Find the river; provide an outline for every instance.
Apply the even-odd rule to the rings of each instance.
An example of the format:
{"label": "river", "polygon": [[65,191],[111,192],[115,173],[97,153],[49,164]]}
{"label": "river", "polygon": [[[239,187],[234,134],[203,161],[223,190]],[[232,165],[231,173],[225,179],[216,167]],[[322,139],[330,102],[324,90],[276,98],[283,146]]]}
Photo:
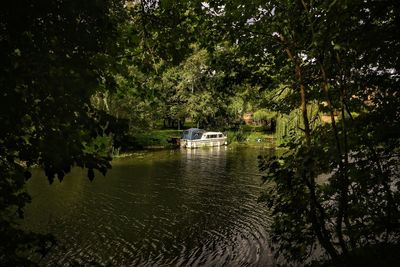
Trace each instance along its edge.
{"label": "river", "polygon": [[267,244],[267,229],[270,221],[266,207],[257,201],[261,191],[261,181],[257,165],[257,155],[271,153],[269,149],[258,149],[223,147],[219,148],[188,150],[167,150],[137,153],[130,157],[113,160],[113,167],[105,177],[98,173],[93,183],[89,181],[84,170],[75,167],[64,179],[61,183],[57,180],[50,186],[42,172],[36,171],[26,186],[34,201],[27,206],[25,216],[25,227],[33,231],[51,233],[57,238],[58,242],[41,262],[41,266],[91,266],[94,262],[106,266],[273,266],[273,260]]}

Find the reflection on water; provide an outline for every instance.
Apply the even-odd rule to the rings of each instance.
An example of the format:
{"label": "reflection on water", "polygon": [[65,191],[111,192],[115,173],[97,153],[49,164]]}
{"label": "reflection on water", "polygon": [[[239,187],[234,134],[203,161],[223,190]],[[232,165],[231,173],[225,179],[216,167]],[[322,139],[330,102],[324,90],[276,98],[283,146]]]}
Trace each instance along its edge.
{"label": "reflection on water", "polygon": [[60,242],[43,261],[44,266],[72,266],[94,262],[114,266],[271,266],[272,260],[266,241],[266,231],[269,222],[266,209],[256,201],[260,192],[260,178],[257,168],[257,154],[271,152],[251,149],[234,149],[222,147],[207,149],[158,151],[139,154],[129,158],[120,159],[113,162],[113,169],[104,177],[99,174],[92,183],[86,178],[86,172],[76,167],[61,183],[57,182],[49,186],[42,173],[37,172],[28,184],[28,190],[33,197],[33,202],[26,208],[26,227],[32,230],[53,233]]}

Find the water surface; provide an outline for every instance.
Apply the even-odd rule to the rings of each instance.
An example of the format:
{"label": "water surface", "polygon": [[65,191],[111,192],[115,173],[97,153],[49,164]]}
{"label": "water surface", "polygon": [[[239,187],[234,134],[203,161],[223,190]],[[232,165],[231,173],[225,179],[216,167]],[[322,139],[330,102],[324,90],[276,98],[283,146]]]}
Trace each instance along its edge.
{"label": "water surface", "polygon": [[35,231],[50,232],[60,241],[40,264],[46,266],[64,266],[89,265],[94,262],[111,266],[272,266],[272,259],[266,240],[269,219],[266,208],[256,200],[261,192],[261,181],[257,166],[257,155],[271,153],[269,150],[228,148],[219,148],[188,150],[168,150],[152,152],[138,153],[131,157],[115,160],[106,177],[98,174],[93,182],[88,181],[85,170],[75,167],[62,183],[56,181],[50,186],[43,174],[38,170],[28,184],[28,190],[34,201],[26,208],[26,227]]}

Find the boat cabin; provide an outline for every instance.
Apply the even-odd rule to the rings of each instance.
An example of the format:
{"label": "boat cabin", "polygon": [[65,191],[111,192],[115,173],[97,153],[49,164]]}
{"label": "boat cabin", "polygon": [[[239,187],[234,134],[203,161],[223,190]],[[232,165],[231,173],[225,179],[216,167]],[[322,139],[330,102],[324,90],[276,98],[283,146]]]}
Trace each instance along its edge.
{"label": "boat cabin", "polygon": [[222,138],[225,136],[220,132],[207,132],[203,133],[203,134],[201,138],[201,140],[206,140],[211,139]]}
{"label": "boat cabin", "polygon": [[207,132],[204,130],[196,128],[192,128],[183,132],[182,139],[181,137],[180,143],[181,147],[190,148],[207,147],[220,146],[227,145],[227,137],[221,132]]}

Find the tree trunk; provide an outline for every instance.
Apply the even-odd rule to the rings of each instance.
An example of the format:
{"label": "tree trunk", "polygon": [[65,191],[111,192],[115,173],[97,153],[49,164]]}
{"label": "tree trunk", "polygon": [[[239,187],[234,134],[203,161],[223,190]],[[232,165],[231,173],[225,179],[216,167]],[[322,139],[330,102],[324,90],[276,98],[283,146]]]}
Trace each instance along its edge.
{"label": "tree trunk", "polygon": [[[325,213],[316,196],[314,176],[311,169],[307,178],[307,175],[303,174],[303,178],[304,182],[310,191],[310,218],[316,235],[320,244],[327,252],[332,258],[336,258],[338,254],[331,241],[330,235],[328,231],[325,226]],[[290,49],[287,47],[285,49],[288,56],[290,60],[294,63],[295,67],[295,77],[298,83],[300,88],[301,106],[302,117],[304,125],[304,131],[306,142],[307,149],[311,149],[311,130],[307,110],[307,100],[305,87],[302,75],[302,72],[300,64],[296,59]],[[284,44],[285,41],[282,35],[281,39]]]}
{"label": "tree trunk", "polygon": [[[343,161],[343,155],[338,132],[335,119],[334,110],[330,97],[329,92],[329,85],[324,67],[320,64],[320,68],[323,81],[323,88],[330,113],[332,127],[336,144],[339,162],[339,197],[338,214],[336,222],[336,230],[340,245],[342,249],[343,253],[347,254],[348,250],[345,242],[343,236],[343,231],[342,227],[343,221],[348,221],[348,219],[344,220],[344,218],[348,218],[348,181],[346,172],[345,167]],[[348,224],[347,227],[351,227]]]}

